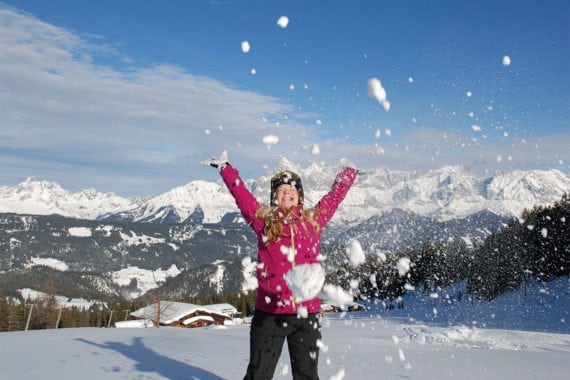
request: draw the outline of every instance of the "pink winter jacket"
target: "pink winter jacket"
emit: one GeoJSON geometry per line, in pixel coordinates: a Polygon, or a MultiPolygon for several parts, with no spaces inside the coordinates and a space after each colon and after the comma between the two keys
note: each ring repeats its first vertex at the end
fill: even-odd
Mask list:
{"type": "MultiPolygon", "coordinates": [[[[338,174],[334,183],[328,193],[322,197],[315,207],[315,219],[322,229],[317,233],[308,222],[302,219],[296,219],[283,225],[283,234],[277,242],[269,245],[264,240],[264,220],[254,216],[260,205],[254,196],[246,187],[237,170],[229,164],[220,173],[243,216],[253,229],[258,239],[258,259],[257,274],[258,286],[255,307],[264,312],[276,314],[297,314],[298,306],[283,276],[293,268],[293,264],[289,261],[286,253],[289,247],[294,243],[296,251],[294,265],[315,263],[319,262],[317,258],[320,252],[320,235],[322,230],[332,217],[354,182],[357,175],[356,170],[348,167],[338,174]]],[[[316,313],[320,311],[320,301],[317,297],[299,304],[306,308],[308,313],[316,313]]],[[[301,207],[294,207],[291,211],[299,217],[301,212],[301,207]]]]}

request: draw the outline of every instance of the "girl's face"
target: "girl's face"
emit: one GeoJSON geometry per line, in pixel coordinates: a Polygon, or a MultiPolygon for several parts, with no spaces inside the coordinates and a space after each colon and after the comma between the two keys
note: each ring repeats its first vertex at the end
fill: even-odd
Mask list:
{"type": "Polygon", "coordinates": [[[297,189],[289,184],[282,184],[277,188],[276,193],[277,206],[284,209],[288,209],[299,204],[299,194],[297,189]]]}

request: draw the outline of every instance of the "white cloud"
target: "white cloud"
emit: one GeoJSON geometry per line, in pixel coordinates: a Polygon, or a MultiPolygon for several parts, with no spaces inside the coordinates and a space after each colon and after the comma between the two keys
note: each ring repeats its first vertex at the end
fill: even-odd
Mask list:
{"type": "MultiPolygon", "coordinates": [[[[154,183],[168,182],[168,176],[180,176],[179,184],[190,178],[189,171],[203,171],[198,162],[219,150],[228,149],[231,157],[242,162],[253,162],[258,174],[263,161],[277,162],[281,153],[299,150],[301,139],[312,140],[312,127],[298,123],[306,117],[280,99],[234,88],[231,84],[207,77],[194,75],[177,66],[165,64],[142,68],[132,65],[117,68],[95,64],[99,54],[120,55],[107,46],[94,44],[67,30],[53,26],[7,8],[0,8],[0,49],[2,53],[0,68],[3,95],[0,100],[3,115],[0,124],[0,148],[3,162],[8,163],[0,177],[0,183],[9,178],[14,184],[32,174],[51,173],[50,179],[59,180],[65,186],[67,181],[75,186],[95,187],[94,178],[104,175],[115,178],[116,184],[102,191],[119,191],[123,188],[148,184],[153,176],[154,183]],[[262,142],[262,137],[276,132],[277,127],[280,135],[294,137],[282,141],[269,155],[262,142]],[[262,119],[274,120],[280,123],[264,123],[262,119]],[[217,125],[225,125],[222,131],[217,125]]],[[[168,191],[172,186],[168,186],[157,191],[168,191]]],[[[150,193],[147,188],[139,194],[150,193]]]]}

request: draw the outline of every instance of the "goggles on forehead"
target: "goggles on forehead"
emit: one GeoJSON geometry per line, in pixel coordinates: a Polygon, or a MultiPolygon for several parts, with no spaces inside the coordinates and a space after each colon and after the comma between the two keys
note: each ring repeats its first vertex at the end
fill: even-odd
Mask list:
{"type": "Polygon", "coordinates": [[[294,181],[299,180],[300,178],[296,173],[289,171],[283,171],[276,174],[271,178],[271,182],[282,180],[287,178],[294,181]]]}

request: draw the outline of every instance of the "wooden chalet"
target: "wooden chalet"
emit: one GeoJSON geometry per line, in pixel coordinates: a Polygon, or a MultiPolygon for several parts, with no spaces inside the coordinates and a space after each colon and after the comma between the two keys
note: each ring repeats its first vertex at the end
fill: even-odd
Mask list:
{"type": "Polygon", "coordinates": [[[229,304],[196,305],[187,303],[164,301],[158,303],[152,304],[131,313],[130,315],[137,319],[150,320],[159,325],[165,326],[186,328],[203,327],[211,325],[222,325],[233,322],[234,317],[238,315],[237,309],[229,304]]]}

